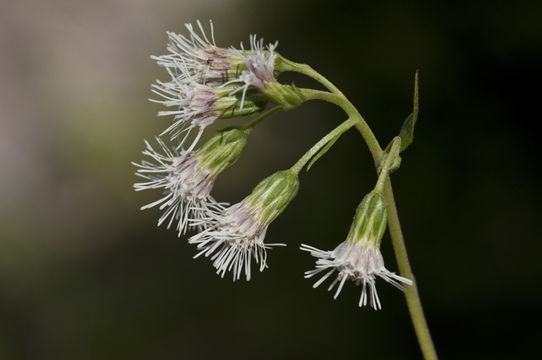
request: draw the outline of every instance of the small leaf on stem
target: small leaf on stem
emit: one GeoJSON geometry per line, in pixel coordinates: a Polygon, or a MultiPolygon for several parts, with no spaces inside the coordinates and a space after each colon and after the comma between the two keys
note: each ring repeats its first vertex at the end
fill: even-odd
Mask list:
{"type": "Polygon", "coordinates": [[[416,71],[415,76],[414,90],[413,111],[406,119],[403,124],[399,135],[402,141],[400,151],[404,151],[412,142],[414,137],[414,129],[418,116],[418,95],[419,91],[418,80],[418,71],[416,71]]]}

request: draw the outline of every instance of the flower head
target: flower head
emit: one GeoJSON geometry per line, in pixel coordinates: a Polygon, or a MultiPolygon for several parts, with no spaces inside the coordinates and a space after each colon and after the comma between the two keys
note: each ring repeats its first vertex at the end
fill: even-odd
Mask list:
{"type": "Polygon", "coordinates": [[[175,149],[169,149],[160,138],[156,139],[164,153],[156,152],[148,142],[143,154],[152,158],[154,162],[143,161],[139,164],[133,163],[139,168],[136,174],[148,181],[134,184],[135,191],[150,189],[163,189],[163,197],[156,201],[142,207],[144,209],[159,206],[160,210],[165,210],[159,220],[158,225],[169,219],[168,229],[175,220],[177,224],[176,229],[180,235],[185,233],[191,222],[208,216],[208,214],[223,211],[225,204],[217,202],[210,194],[217,176],[235,163],[239,158],[247,140],[248,131],[232,128],[223,131],[215,135],[197,151],[183,151],[179,152],[175,149]]]}
{"type": "Polygon", "coordinates": [[[260,111],[265,107],[266,101],[263,97],[252,94],[244,101],[244,106],[240,108],[240,99],[233,93],[239,86],[233,85],[222,87],[217,87],[200,84],[194,81],[186,81],[182,82],[175,79],[169,82],[159,82],[152,85],[152,91],[162,98],[158,100],[150,100],[168,107],[173,107],[173,110],[161,111],[157,115],[162,116],[173,115],[173,122],[161,135],[169,133],[172,139],[178,138],[185,129],[188,134],[192,128],[199,128],[201,134],[204,128],[210,125],[220,118],[228,118],[247,115],[260,111]]]}
{"type": "Polygon", "coordinates": [[[243,93],[241,104],[241,109],[243,106],[246,92],[250,87],[254,87],[271,99],[284,110],[290,110],[298,106],[304,101],[304,96],[293,86],[279,84],[274,74],[278,73],[277,67],[275,62],[277,55],[274,50],[277,48],[278,42],[264,46],[263,39],[257,40],[256,35],[250,35],[250,51],[245,51],[241,43],[242,50],[236,50],[239,56],[242,60],[246,69],[242,71],[238,77],[229,81],[228,83],[242,83],[241,87],[234,92],[242,91],[243,93]]]}
{"type": "Polygon", "coordinates": [[[190,238],[189,243],[197,244],[199,251],[195,258],[204,255],[210,258],[219,275],[223,277],[228,270],[232,272],[234,281],[239,279],[244,271],[247,281],[250,280],[252,258],[259,266],[259,270],[263,271],[267,266],[267,249],[281,244],[264,244],[264,238],[269,224],[281,213],[296,194],[299,186],[297,175],[290,170],[280,171],[261,181],[248,197],[218,214],[210,213],[207,219],[203,219],[205,230],[190,238]]]}
{"type": "Polygon", "coordinates": [[[274,51],[278,44],[277,42],[273,44],[269,44],[266,49],[264,45],[263,39],[257,40],[256,35],[250,35],[250,43],[251,47],[250,51],[237,51],[240,57],[244,63],[246,68],[238,78],[247,85],[245,86],[253,86],[264,92],[265,88],[265,84],[271,82],[276,82],[275,75],[275,61],[277,56],[274,51]]]}
{"type": "Polygon", "coordinates": [[[152,56],[152,59],[156,60],[157,64],[171,71],[174,78],[180,81],[191,78],[200,83],[210,85],[220,85],[238,76],[244,65],[237,51],[233,49],[229,49],[217,47],[215,42],[213,25],[210,21],[210,40],[207,36],[203,27],[199,21],[196,22],[199,29],[199,34],[191,24],[184,24],[189,32],[189,37],[171,32],[168,32],[169,41],[167,47],[169,54],[158,56],[152,56]]]}
{"type": "Polygon", "coordinates": [[[359,303],[360,307],[366,305],[368,301],[375,310],[382,309],[375,285],[376,278],[380,277],[404,292],[403,284],[412,285],[412,281],[387,270],[380,250],[380,242],[385,230],[387,222],[386,205],[383,195],[377,191],[373,191],[364,198],[358,207],[354,220],[346,240],[340,244],[332,251],[324,251],[302,243],[301,249],[308,252],[317,259],[315,269],[305,272],[305,278],[309,278],[322,272],[327,271],[314,285],[315,288],[337,271],[337,276],[327,290],[331,290],[339,283],[334,298],[339,295],[346,280],[352,280],[357,285],[363,286],[359,303]]]}

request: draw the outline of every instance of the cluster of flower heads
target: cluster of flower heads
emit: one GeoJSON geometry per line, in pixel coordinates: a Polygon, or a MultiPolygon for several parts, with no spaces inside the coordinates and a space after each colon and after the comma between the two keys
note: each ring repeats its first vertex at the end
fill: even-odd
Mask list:
{"type": "Polygon", "coordinates": [[[161,104],[169,110],[159,111],[158,116],[169,116],[172,120],[169,125],[159,136],[169,135],[169,139],[156,138],[157,148],[147,142],[143,154],[150,159],[134,164],[138,169],[136,174],[146,181],[134,184],[135,191],[151,189],[162,189],[162,197],[141,209],[156,207],[163,211],[157,225],[165,223],[168,228],[175,226],[179,236],[186,234],[189,229],[200,232],[189,240],[201,250],[196,256],[210,256],[216,270],[222,277],[227,272],[231,272],[235,281],[244,273],[248,281],[251,275],[251,262],[255,260],[261,272],[266,266],[266,251],[274,244],[264,244],[265,233],[268,226],[294,196],[297,190],[297,174],[288,170],[279,172],[262,181],[246,199],[232,206],[215,200],[210,194],[218,176],[237,162],[246,144],[251,126],[233,127],[222,129],[198,148],[198,144],[205,129],[219,119],[247,116],[262,111],[270,101],[276,103],[266,92],[266,85],[277,83],[275,76],[276,43],[264,47],[263,40],[257,40],[255,36],[250,36],[250,50],[216,47],[212,24],[209,38],[198,20],[196,29],[187,23],[188,37],[169,32],[168,54],[152,57],[170,75],[167,81],[157,80],[152,86],[152,92],[159,98],[150,100],[161,104]],[[198,130],[194,138],[190,134],[193,129],[198,130]],[[173,146],[167,144],[175,141],[177,145],[173,146]]]}
{"type": "MultiPolygon", "coordinates": [[[[169,32],[168,54],[152,57],[167,73],[170,79],[152,84],[152,92],[159,98],[150,100],[161,104],[169,110],[160,111],[157,115],[171,117],[171,122],[156,140],[158,147],[153,147],[148,141],[142,154],[150,158],[134,165],[138,168],[136,174],[145,180],[134,185],[136,191],[155,189],[162,190],[162,197],[141,209],[157,207],[163,212],[158,221],[158,225],[166,223],[168,228],[174,225],[179,237],[191,229],[197,232],[189,238],[189,243],[196,245],[198,251],[195,257],[208,257],[219,276],[231,272],[234,282],[243,276],[249,281],[254,265],[262,272],[267,266],[267,250],[280,244],[265,244],[264,239],[268,227],[298,193],[298,168],[279,171],[261,181],[248,196],[238,203],[230,206],[213,198],[211,192],[217,177],[237,162],[246,144],[252,125],[226,128],[215,134],[202,145],[197,146],[205,129],[219,119],[241,117],[261,112],[268,104],[273,104],[283,110],[290,110],[305,101],[302,95],[294,86],[280,84],[275,77],[280,72],[277,64],[276,43],[266,45],[253,34],[250,38],[250,49],[220,48],[215,43],[212,22],[209,38],[198,20],[196,29],[190,24],[186,25],[189,35],[185,36],[169,32]],[[167,134],[169,139],[165,141],[160,137],[167,134]],[[195,128],[196,135],[190,135],[195,128]]],[[[380,277],[401,289],[412,282],[385,269],[379,246],[387,223],[385,203],[380,193],[374,191],[361,202],[347,239],[332,251],[323,251],[304,244],[301,248],[317,258],[316,269],[306,272],[306,278],[327,270],[326,274],[315,284],[315,288],[335,272],[339,273],[329,289],[338,283],[337,298],[347,278],[363,286],[359,306],[366,305],[368,301],[373,308],[380,309],[380,305],[375,286],[375,277],[380,277]]]]}

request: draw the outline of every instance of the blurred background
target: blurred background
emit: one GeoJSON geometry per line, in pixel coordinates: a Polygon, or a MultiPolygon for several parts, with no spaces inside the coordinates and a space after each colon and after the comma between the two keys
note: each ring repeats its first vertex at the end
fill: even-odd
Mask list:
{"type": "MultiPolygon", "coordinates": [[[[392,178],[411,261],[438,352],[443,359],[498,358],[536,358],[541,337],[541,237],[540,222],[539,70],[542,62],[540,1],[444,2],[305,1],[133,0],[68,1],[2,0],[0,10],[0,359],[275,359],[348,357],[368,359],[421,359],[403,295],[382,281],[378,285],[383,311],[356,307],[361,288],[348,284],[335,302],[324,288],[313,289],[302,273],[314,266],[313,258],[297,249],[302,242],[329,250],[345,239],[356,205],[375,183],[375,174],[367,148],[354,130],[348,133],[306,174],[302,174],[300,194],[268,230],[267,241],[289,244],[268,254],[270,269],[254,275],[250,283],[219,279],[206,259],[192,260],[196,250],[174,232],[156,227],[159,210],[139,211],[139,207],[157,198],[158,192],[135,193],[131,187],[136,180],[131,162],[142,160],[143,138],[151,138],[165,128],[169,119],[155,117],[161,106],[148,102],[151,82],[166,75],[148,56],[166,53],[166,30],[185,33],[183,23],[213,19],[218,44],[225,47],[245,41],[252,32],[279,43],[278,52],[293,60],[308,63],[334,82],[360,110],[384,145],[392,138],[411,109],[414,71],[420,68],[420,115],[414,144],[403,155],[403,166],[392,178]]],[[[260,179],[291,164],[345,116],[331,105],[314,102],[266,120],[253,132],[241,160],[218,180],[214,194],[220,200],[235,202],[245,196],[260,179]]],[[[397,270],[388,234],[381,245],[389,270],[397,270]]],[[[279,79],[301,86],[318,86],[307,79],[287,75],[279,79]]]]}

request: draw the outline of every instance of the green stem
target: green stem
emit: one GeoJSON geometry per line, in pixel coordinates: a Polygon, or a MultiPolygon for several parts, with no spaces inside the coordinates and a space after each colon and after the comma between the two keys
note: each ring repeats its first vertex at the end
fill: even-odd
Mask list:
{"type": "Polygon", "coordinates": [[[323,76],[310,67],[309,65],[305,64],[296,63],[285,58],[279,55],[279,56],[276,60],[275,65],[279,71],[288,71],[297,72],[309,76],[323,85],[327,88],[333,93],[344,96],[340,90],[332,83],[323,76]]]}
{"type": "Polygon", "coordinates": [[[355,125],[358,130],[364,139],[377,165],[380,160],[382,155],[382,150],[374,134],[366,122],[356,108],[342,95],[319,90],[307,89],[303,88],[299,90],[307,100],[321,100],[329,102],[339,106],[347,113],[349,117],[355,121],[355,125]]]}
{"type": "Polygon", "coordinates": [[[385,183],[389,176],[389,170],[395,160],[399,154],[401,143],[401,138],[397,136],[393,139],[391,147],[383,165],[376,184],[375,190],[379,192],[383,192],[385,183]]]}
{"type": "MultiPolygon", "coordinates": [[[[422,353],[425,360],[438,360],[436,352],[424,314],[416,282],[409,261],[399,219],[390,178],[387,174],[384,189],[384,193],[387,201],[388,217],[388,224],[395,254],[401,276],[411,279],[414,283],[405,291],[405,296],[410,315],[422,353]]],[[[317,90],[301,89],[307,100],[316,99],[330,102],[339,106],[355,121],[355,125],[367,144],[377,167],[381,161],[382,149],[373,133],[366,122],[349,100],[328,80],[307,65],[294,63],[281,57],[280,67],[284,71],[295,71],[308,76],[318,81],[332,92],[331,93],[317,90]]]]}
{"type": "Polygon", "coordinates": [[[300,171],[313,156],[324,146],[330,141],[336,137],[339,136],[353,126],[355,122],[349,118],[326,135],[321,139],[298,160],[291,168],[297,175],[300,171]]]}
{"type": "Polygon", "coordinates": [[[385,183],[384,192],[386,198],[388,211],[388,223],[396,259],[401,276],[411,279],[414,285],[407,287],[405,294],[407,305],[424,359],[429,360],[437,360],[438,358],[425,317],[418,290],[417,283],[411,268],[396,206],[391,182],[388,175],[388,179],[385,183]]]}
{"type": "Polygon", "coordinates": [[[247,130],[251,129],[268,117],[281,110],[281,108],[277,106],[268,110],[259,116],[254,119],[244,126],[243,125],[242,129],[247,130]]]}

